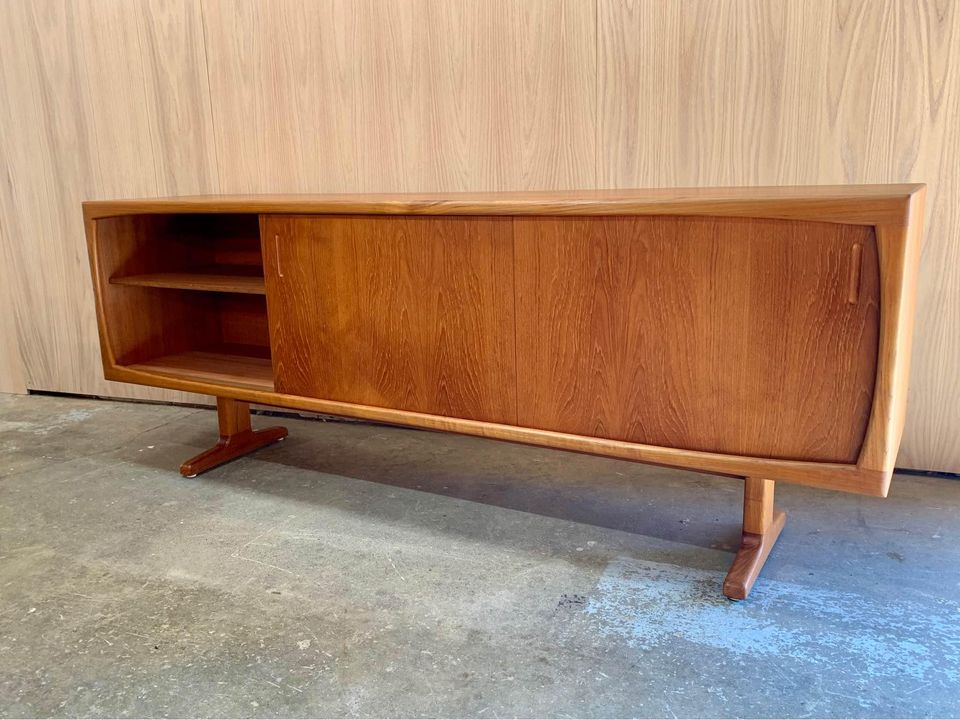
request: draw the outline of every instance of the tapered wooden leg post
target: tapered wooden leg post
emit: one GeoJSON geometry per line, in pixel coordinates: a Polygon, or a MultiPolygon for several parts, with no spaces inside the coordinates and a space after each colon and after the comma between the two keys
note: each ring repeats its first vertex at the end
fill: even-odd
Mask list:
{"type": "Polygon", "coordinates": [[[249,403],[226,398],[217,398],[217,404],[220,438],[215,446],[183,463],[180,468],[181,474],[186,477],[193,477],[208,470],[284,438],[288,433],[285,427],[273,427],[258,431],[252,430],[249,403]]]}
{"type": "Polygon", "coordinates": [[[740,547],[723,584],[723,592],[728,598],[740,600],[748,596],[770,552],[785,524],[785,513],[774,510],[774,480],[747,477],[745,481],[744,492],[743,523],[742,541],[740,547]]]}

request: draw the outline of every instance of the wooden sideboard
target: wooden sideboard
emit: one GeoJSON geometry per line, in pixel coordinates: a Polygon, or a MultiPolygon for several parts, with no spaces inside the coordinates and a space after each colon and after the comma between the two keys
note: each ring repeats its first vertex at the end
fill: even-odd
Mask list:
{"type": "Polygon", "coordinates": [[[249,402],[521,442],[745,478],[742,544],[723,586],[729,598],[746,598],[785,521],[773,505],[775,480],[879,496],[887,494],[903,425],[924,195],[924,185],[860,186],[426,195],[221,196],[86,202],[84,210],[106,379],[212,394],[218,398],[220,442],[182,465],[181,473],[192,476],[286,436],[285,429],[252,430],[249,402]]]}

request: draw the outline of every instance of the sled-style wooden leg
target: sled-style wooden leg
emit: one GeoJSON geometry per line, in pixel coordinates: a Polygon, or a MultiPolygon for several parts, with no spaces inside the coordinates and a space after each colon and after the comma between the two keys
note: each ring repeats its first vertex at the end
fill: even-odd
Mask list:
{"type": "Polygon", "coordinates": [[[749,594],[768,556],[785,524],[785,513],[774,510],[774,481],[766,479],[745,477],[742,542],[723,584],[723,594],[729,598],[739,600],[745,599],[749,594]]]}
{"type": "Polygon", "coordinates": [[[180,468],[181,474],[186,477],[192,477],[284,438],[288,433],[285,427],[274,427],[257,431],[252,431],[249,403],[242,402],[227,398],[217,398],[217,404],[220,438],[215,446],[183,463],[180,468]]]}

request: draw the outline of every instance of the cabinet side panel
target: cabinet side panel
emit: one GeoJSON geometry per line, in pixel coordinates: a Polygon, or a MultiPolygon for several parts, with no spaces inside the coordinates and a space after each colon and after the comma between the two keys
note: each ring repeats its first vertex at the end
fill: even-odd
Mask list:
{"type": "Polygon", "coordinates": [[[757,457],[852,463],[857,459],[869,417],[877,363],[879,274],[873,228],[825,223],[704,217],[516,218],[516,247],[519,425],[666,447],[757,457]]]}
{"type": "Polygon", "coordinates": [[[262,237],[276,387],[278,392],[452,417],[514,424],[516,417],[512,225],[510,219],[475,217],[320,217],[264,216],[262,237]]]}

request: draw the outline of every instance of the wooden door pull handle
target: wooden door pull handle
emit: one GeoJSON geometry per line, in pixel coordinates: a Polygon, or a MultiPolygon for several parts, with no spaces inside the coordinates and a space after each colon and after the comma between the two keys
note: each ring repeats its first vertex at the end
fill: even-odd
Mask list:
{"type": "Polygon", "coordinates": [[[847,302],[850,304],[857,304],[859,297],[863,247],[859,242],[852,246],[851,250],[848,283],[847,302]]]}
{"type": "Polygon", "coordinates": [[[275,233],[275,256],[277,272],[277,276],[281,278],[284,277],[281,267],[279,248],[279,235],[275,233]]]}

